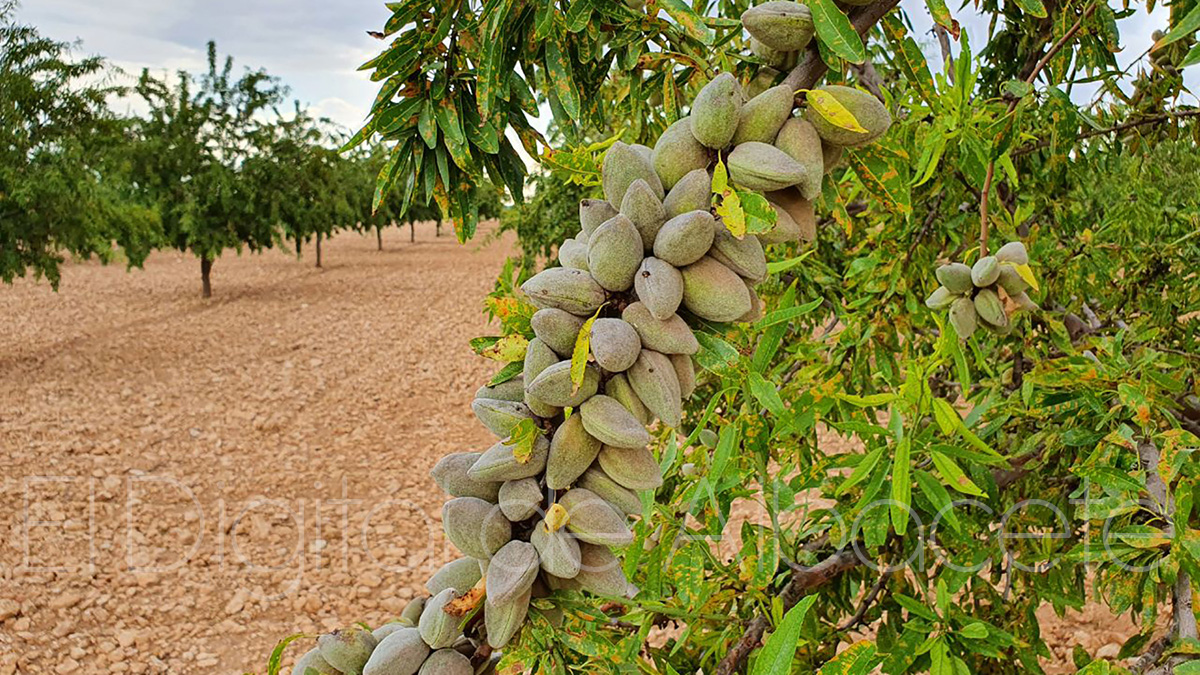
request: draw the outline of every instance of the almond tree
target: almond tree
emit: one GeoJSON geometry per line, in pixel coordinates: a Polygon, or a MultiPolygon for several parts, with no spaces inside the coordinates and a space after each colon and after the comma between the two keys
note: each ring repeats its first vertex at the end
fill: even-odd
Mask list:
{"type": "Polygon", "coordinates": [[[191,251],[200,261],[203,298],[212,296],[210,273],[214,262],[227,248],[256,251],[273,246],[275,238],[274,222],[255,215],[255,184],[244,179],[244,164],[261,152],[269,137],[270,119],[264,119],[281,100],[285,89],[261,69],[234,76],[232,56],[220,62],[213,42],[208,43],[208,72],[198,76],[182,70],[172,78],[157,78],[147,70],[142,73],[134,90],[151,109],[138,123],[140,142],[133,172],[146,198],[157,205],[167,243],[180,251],[191,251]]]}
{"type": "Polygon", "coordinates": [[[125,162],[129,148],[127,124],[111,115],[104,101],[121,90],[101,83],[107,66],[100,57],[77,58],[67,44],[41,36],[36,29],[13,22],[13,4],[0,3],[0,279],[8,282],[31,271],[36,278],[46,277],[57,290],[64,255],[87,257],[94,255],[107,263],[120,247],[129,266],[138,266],[158,241],[155,211],[134,197],[125,162]]]}

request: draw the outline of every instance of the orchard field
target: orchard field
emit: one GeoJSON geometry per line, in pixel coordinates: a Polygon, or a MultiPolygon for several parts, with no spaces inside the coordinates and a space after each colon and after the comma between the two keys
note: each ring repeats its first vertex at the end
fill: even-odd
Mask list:
{"type": "MultiPolygon", "coordinates": [[[[342,233],[328,244],[334,262],[318,271],[282,253],[222,258],[222,293],[215,302],[197,298],[193,265],[177,254],[154,254],[138,273],[94,264],[69,265],[63,279],[70,292],[54,293],[44,284],[20,283],[0,295],[0,314],[16,319],[5,324],[0,359],[0,442],[10,463],[0,484],[0,589],[0,673],[172,673],[196,675],[259,672],[281,634],[326,632],[358,621],[384,623],[421,592],[429,574],[454,557],[438,524],[442,495],[427,474],[442,455],[488,442],[469,410],[470,398],[491,367],[465,347],[487,324],[477,299],[488,292],[512,247],[511,235],[484,245],[462,246],[422,222],[413,245],[406,230],[389,230],[381,253],[372,238],[342,233]]],[[[1133,628],[1128,620],[1093,604],[1060,620],[1045,610],[1047,640],[1056,646],[1046,671],[1067,674],[1073,646],[1112,653],[1133,628]]],[[[759,510],[741,503],[727,529],[730,536],[759,510]]],[[[846,441],[827,433],[822,445],[842,449],[846,441]]]]}

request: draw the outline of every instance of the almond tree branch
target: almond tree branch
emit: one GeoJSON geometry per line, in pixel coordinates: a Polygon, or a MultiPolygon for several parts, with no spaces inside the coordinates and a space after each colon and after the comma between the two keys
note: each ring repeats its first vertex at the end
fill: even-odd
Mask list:
{"type": "MultiPolygon", "coordinates": [[[[1080,30],[1084,21],[1088,19],[1096,9],[1096,3],[1093,2],[1086,7],[1081,15],[1073,25],[1053,44],[1035,65],[1031,73],[1026,77],[1025,82],[1031,85],[1035,82],[1040,73],[1054,56],[1058,54],[1065,46],[1080,30]]],[[[995,159],[989,162],[981,193],[980,212],[980,258],[988,255],[988,198],[994,176],[995,166],[995,159]]],[[[1019,102],[1019,98],[1009,102],[1005,116],[1012,115],[1019,102]]]]}
{"type": "MultiPolygon", "coordinates": [[[[820,57],[815,40],[810,45],[796,67],[787,75],[782,84],[788,85],[793,91],[812,88],[825,74],[828,68],[820,57]]],[[[865,36],[886,13],[899,4],[899,0],[880,0],[850,12],[849,17],[852,25],[860,36],[865,36]]]]}
{"type": "MultiPolygon", "coordinates": [[[[1156,124],[1173,120],[1200,116],[1200,109],[1171,111],[1130,121],[1104,129],[1094,129],[1077,135],[1074,140],[1082,140],[1112,133],[1116,133],[1141,126],[1156,124]]],[[[1047,138],[1018,148],[1012,152],[1012,156],[1016,157],[1025,155],[1049,146],[1051,141],[1047,138]]]]}

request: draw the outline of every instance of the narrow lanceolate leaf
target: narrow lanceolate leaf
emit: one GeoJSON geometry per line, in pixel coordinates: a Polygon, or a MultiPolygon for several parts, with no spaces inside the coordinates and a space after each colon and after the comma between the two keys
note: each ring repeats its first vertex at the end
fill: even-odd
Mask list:
{"type": "Polygon", "coordinates": [[[864,184],[875,196],[879,198],[892,210],[904,216],[912,211],[911,197],[911,181],[908,174],[911,161],[906,149],[889,140],[882,140],[865,147],[856,149],[848,154],[848,161],[864,184]]]}
{"type": "Polygon", "coordinates": [[[1200,44],[1196,44],[1187,54],[1179,65],[1179,69],[1200,63],[1200,44]]]}
{"type": "Polygon", "coordinates": [[[877,661],[875,645],[869,640],[862,640],[855,643],[824,664],[819,671],[817,675],[866,675],[875,665],[877,661]]]}
{"type": "Polygon", "coordinates": [[[909,83],[917,90],[925,101],[932,104],[936,99],[936,91],[928,64],[920,48],[908,33],[903,23],[894,17],[886,17],[882,24],[885,35],[893,47],[893,58],[897,66],[904,74],[909,83]]]}
{"type": "Polygon", "coordinates": [[[863,457],[855,467],[851,474],[838,488],[836,492],[836,496],[841,496],[854,486],[860,483],[867,478],[878,464],[884,452],[885,447],[881,446],[863,457]]]}
{"type": "Polygon", "coordinates": [[[958,22],[954,20],[944,0],[926,0],[926,4],[934,21],[948,30],[955,39],[959,37],[960,30],[958,22]]]}
{"type": "Polygon", "coordinates": [[[296,633],[282,639],[273,650],[269,658],[267,669],[268,675],[278,675],[281,669],[283,655],[287,647],[293,642],[301,638],[312,637],[303,633],[296,633]]]}
{"type": "Polygon", "coordinates": [[[962,493],[974,496],[983,496],[983,491],[969,478],[952,458],[938,451],[932,451],[931,454],[934,465],[938,473],[946,485],[962,493]]]}
{"type": "Polygon", "coordinates": [[[1039,286],[1031,267],[1027,264],[1013,264],[1014,269],[1015,269],[1020,277],[1035,291],[1039,290],[1039,286]]]}
{"type": "Polygon", "coordinates": [[[446,98],[436,102],[435,117],[437,121],[437,126],[441,129],[450,155],[456,165],[466,171],[470,171],[471,163],[470,155],[467,148],[465,135],[454,103],[446,98]]]}
{"type": "Polygon", "coordinates": [[[1047,11],[1041,0],[1016,0],[1016,4],[1020,7],[1023,12],[1039,18],[1045,18],[1047,15],[1047,11]]]}
{"type": "Polygon", "coordinates": [[[867,57],[865,48],[860,37],[845,14],[837,6],[833,0],[810,0],[808,5],[813,17],[818,40],[833,53],[844,60],[854,63],[863,63],[867,57]]]}
{"type": "Polygon", "coordinates": [[[863,132],[867,131],[857,120],[852,113],[827,91],[816,89],[810,89],[805,92],[805,97],[810,108],[819,114],[827,121],[835,126],[852,131],[863,132]]]}
{"type": "Polygon", "coordinates": [[[707,45],[713,43],[713,31],[707,26],[703,17],[693,10],[690,3],[683,0],[658,0],[658,6],[665,10],[688,34],[707,45]]]}
{"type": "Polygon", "coordinates": [[[483,56],[478,67],[477,90],[477,105],[480,116],[486,119],[490,117],[494,101],[496,100],[501,80],[506,71],[503,67],[504,49],[507,43],[503,31],[509,13],[512,7],[512,2],[502,2],[499,7],[492,8],[485,25],[483,56]]]}
{"type": "Polygon", "coordinates": [[[787,612],[777,628],[767,639],[752,668],[751,675],[786,675],[792,672],[791,666],[800,640],[803,621],[808,611],[817,599],[817,595],[809,595],[801,600],[787,612]]]}
{"type": "Polygon", "coordinates": [[[488,383],[488,386],[495,386],[511,380],[522,373],[523,369],[523,361],[515,361],[507,364],[499,371],[493,377],[488,383]]]}
{"type": "Polygon", "coordinates": [[[422,105],[418,120],[418,130],[426,146],[430,149],[435,149],[437,142],[437,123],[434,116],[434,109],[433,105],[429,100],[425,100],[422,105]]]}
{"type": "Polygon", "coordinates": [[[721,217],[727,229],[738,239],[743,238],[746,232],[746,215],[741,205],[739,193],[729,184],[727,171],[723,159],[719,158],[714,170],[711,186],[713,197],[713,203],[716,208],[716,214],[721,217]]]}
{"type": "Polygon", "coordinates": [[[892,484],[891,497],[893,502],[890,506],[892,524],[897,534],[902,536],[906,533],[911,502],[911,483],[910,474],[911,440],[906,437],[897,443],[892,469],[892,484]]]}
{"type": "Polygon", "coordinates": [[[546,42],[545,57],[548,76],[553,89],[568,116],[577,120],[581,114],[580,94],[577,85],[571,75],[572,69],[560,42],[561,37],[557,36],[546,42]]]}
{"type": "Polygon", "coordinates": [[[583,325],[577,335],[572,355],[570,370],[570,376],[572,384],[572,394],[577,393],[584,379],[590,348],[590,333],[593,325],[605,305],[601,306],[583,325]]]}
{"type": "Polygon", "coordinates": [[[757,372],[751,372],[749,376],[749,387],[751,392],[764,407],[777,417],[782,417],[786,412],[786,408],[774,384],[757,372]]]}

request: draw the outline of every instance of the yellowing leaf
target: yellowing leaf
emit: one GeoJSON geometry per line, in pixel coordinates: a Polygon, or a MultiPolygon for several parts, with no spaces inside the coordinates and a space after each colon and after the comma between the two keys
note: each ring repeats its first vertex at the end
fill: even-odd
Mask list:
{"type": "Polygon", "coordinates": [[[532,419],[526,418],[513,427],[508,438],[503,442],[507,445],[513,446],[514,457],[518,463],[523,464],[528,462],[532,455],[534,444],[541,432],[532,419]]]}
{"type": "Polygon", "coordinates": [[[809,106],[832,124],[840,128],[858,132],[864,132],[868,131],[861,126],[851,112],[847,109],[832,95],[825,91],[811,88],[804,93],[809,106]]]}
{"type": "Polygon", "coordinates": [[[523,360],[530,341],[522,335],[514,334],[502,337],[492,345],[480,351],[480,355],[490,359],[505,363],[523,360]]]}
{"type": "Polygon", "coordinates": [[[736,238],[741,239],[746,235],[746,214],[741,204],[741,198],[738,192],[729,185],[727,171],[722,159],[718,159],[718,163],[714,168],[714,173],[712,181],[713,203],[716,208],[717,216],[722,219],[726,227],[736,238]]]}
{"type": "Polygon", "coordinates": [[[569,514],[566,509],[556,502],[548,509],[544,519],[545,524],[550,532],[554,532],[559,530],[567,524],[569,520],[569,514]]]}
{"type": "Polygon", "coordinates": [[[584,323],[577,335],[575,344],[571,359],[570,374],[572,385],[572,395],[578,391],[583,382],[590,349],[590,332],[593,325],[604,305],[601,305],[593,316],[584,323]]]}
{"type": "Polygon", "coordinates": [[[1014,264],[1012,265],[1022,279],[1035,291],[1039,290],[1039,286],[1037,281],[1031,268],[1028,264],[1014,264]]]}

